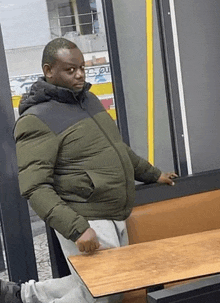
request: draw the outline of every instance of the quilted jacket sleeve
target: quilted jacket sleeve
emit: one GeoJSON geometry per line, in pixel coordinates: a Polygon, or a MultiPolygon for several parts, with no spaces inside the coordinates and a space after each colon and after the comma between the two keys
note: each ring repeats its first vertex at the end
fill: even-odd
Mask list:
{"type": "Polygon", "coordinates": [[[135,180],[146,183],[146,184],[151,183],[153,183],[157,181],[161,174],[161,171],[157,168],[153,166],[146,160],[135,154],[130,147],[126,145],[128,153],[133,165],[135,174],[135,180]]]}
{"type": "Polygon", "coordinates": [[[27,115],[19,119],[15,127],[15,133],[17,156],[19,175],[19,183],[21,194],[30,201],[31,206],[39,216],[42,219],[59,232],[66,238],[74,241],[90,226],[84,218],[72,210],[59,196],[53,188],[54,181],[53,174],[59,147],[59,143],[58,136],[51,131],[40,119],[33,115],[27,115]]]}

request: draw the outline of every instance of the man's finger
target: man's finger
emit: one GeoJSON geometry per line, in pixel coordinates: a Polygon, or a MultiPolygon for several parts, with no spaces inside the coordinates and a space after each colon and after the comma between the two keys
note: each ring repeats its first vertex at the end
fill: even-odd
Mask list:
{"type": "Polygon", "coordinates": [[[93,243],[90,243],[90,251],[89,252],[93,253],[96,249],[96,247],[95,242],[91,242],[93,243]]]}
{"type": "Polygon", "coordinates": [[[85,252],[87,253],[91,252],[91,242],[86,242],[85,245],[85,252]]]}
{"type": "Polygon", "coordinates": [[[95,249],[99,249],[100,245],[100,244],[97,240],[95,243],[95,249]]]}
{"type": "Polygon", "coordinates": [[[85,247],[83,242],[78,242],[77,245],[80,252],[84,252],[85,251],[85,247]]]}
{"type": "Polygon", "coordinates": [[[172,185],[172,186],[175,185],[175,184],[171,178],[169,176],[167,179],[166,177],[167,184],[172,185]]]}
{"type": "Polygon", "coordinates": [[[173,173],[171,174],[172,178],[177,178],[179,176],[175,173],[173,173]]]}
{"type": "Polygon", "coordinates": [[[101,244],[97,241],[99,240],[95,240],[92,244],[92,250],[93,252],[98,249],[99,249],[100,245],[101,244]]]}
{"type": "Polygon", "coordinates": [[[88,253],[93,253],[95,249],[95,243],[93,242],[88,242],[85,248],[85,251],[88,253]]]}

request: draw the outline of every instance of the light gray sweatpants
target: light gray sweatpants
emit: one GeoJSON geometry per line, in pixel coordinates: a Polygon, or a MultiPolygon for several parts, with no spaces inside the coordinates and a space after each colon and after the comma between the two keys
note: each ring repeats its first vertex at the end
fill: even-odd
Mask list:
{"type": "MultiPolygon", "coordinates": [[[[31,280],[21,285],[21,295],[23,303],[117,303],[121,302],[123,297],[122,295],[115,295],[98,299],[94,299],[68,261],[67,260],[72,275],[63,278],[53,279],[45,280],[47,281],[38,282],[31,280]]],[[[93,221],[89,221],[90,227],[94,229],[96,233],[101,246],[100,249],[113,248],[123,246],[128,244],[128,236],[125,221],[101,220],[95,220],[93,221]]],[[[81,254],[74,242],[66,239],[56,231],[57,236],[59,240],[64,254],[66,258],[71,255],[81,254]]]]}

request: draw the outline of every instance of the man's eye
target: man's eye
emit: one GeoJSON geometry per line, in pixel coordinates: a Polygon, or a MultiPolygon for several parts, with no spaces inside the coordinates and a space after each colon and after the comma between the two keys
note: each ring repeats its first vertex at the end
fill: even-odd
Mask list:
{"type": "Polygon", "coordinates": [[[75,68],[71,67],[73,68],[71,68],[68,70],[72,73],[75,72],[75,68]]]}

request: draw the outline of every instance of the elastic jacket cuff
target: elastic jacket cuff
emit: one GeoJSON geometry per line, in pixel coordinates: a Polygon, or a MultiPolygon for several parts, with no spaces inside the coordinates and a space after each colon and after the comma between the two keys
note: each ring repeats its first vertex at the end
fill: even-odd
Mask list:
{"type": "Polygon", "coordinates": [[[70,236],[70,240],[73,240],[71,241],[76,242],[78,238],[82,235],[79,231],[78,233],[78,230],[74,230],[73,234],[70,236]]]}

